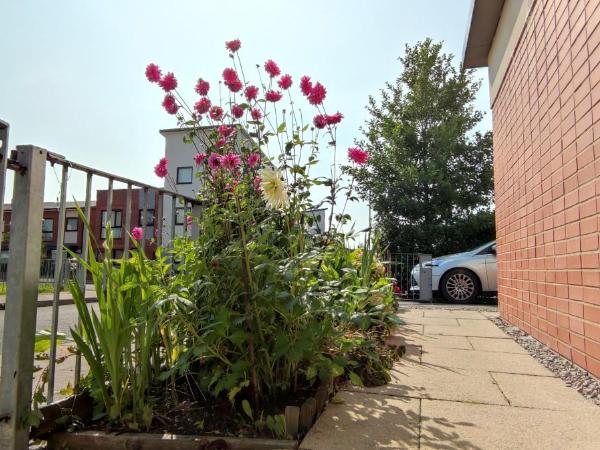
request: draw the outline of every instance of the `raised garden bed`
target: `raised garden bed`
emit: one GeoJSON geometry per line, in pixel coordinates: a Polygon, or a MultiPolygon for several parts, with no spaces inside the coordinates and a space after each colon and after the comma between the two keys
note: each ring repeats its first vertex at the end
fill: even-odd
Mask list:
{"type": "Polygon", "coordinates": [[[334,382],[320,384],[312,396],[305,399],[300,406],[287,406],[284,413],[285,421],[286,439],[275,439],[260,437],[243,437],[221,436],[214,434],[183,434],[167,432],[160,432],[160,427],[155,427],[152,432],[138,433],[102,430],[102,422],[96,423],[92,422],[92,399],[86,395],[73,396],[59,402],[41,408],[43,419],[39,426],[32,428],[31,438],[47,440],[47,449],[89,450],[110,448],[115,450],[124,449],[149,450],[170,449],[184,450],[225,449],[237,450],[250,449],[296,449],[300,438],[305,435],[323,410],[330,397],[334,392],[334,382]],[[73,427],[82,429],[72,431],[65,430],[73,427]]]}

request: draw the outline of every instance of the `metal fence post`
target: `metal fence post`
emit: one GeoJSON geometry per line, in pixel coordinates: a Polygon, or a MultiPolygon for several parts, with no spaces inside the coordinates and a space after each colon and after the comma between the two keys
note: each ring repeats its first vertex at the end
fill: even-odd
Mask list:
{"type": "Polygon", "coordinates": [[[432,255],[420,254],[419,255],[419,300],[423,301],[424,300],[429,301],[433,301],[432,284],[432,269],[430,264],[432,259],[432,255]]]}
{"type": "Polygon", "coordinates": [[[0,251],[4,240],[4,196],[6,179],[6,175],[8,152],[9,124],[1,120],[0,121],[0,251]]]}
{"type": "Polygon", "coordinates": [[[15,173],[14,187],[12,204],[20,206],[12,209],[10,248],[7,279],[7,296],[4,325],[2,362],[0,388],[0,448],[6,450],[23,450],[28,448],[29,425],[28,420],[31,405],[34,347],[36,323],[38,288],[41,255],[43,202],[46,159],[47,154],[46,150],[33,146],[17,146],[17,169],[15,173]]]}

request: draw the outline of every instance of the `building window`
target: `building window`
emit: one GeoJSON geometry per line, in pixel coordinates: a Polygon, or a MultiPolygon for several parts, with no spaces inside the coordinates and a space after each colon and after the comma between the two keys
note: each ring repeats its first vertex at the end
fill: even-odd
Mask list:
{"type": "Polygon", "coordinates": [[[193,175],[193,168],[194,167],[191,166],[187,167],[181,167],[177,168],[177,172],[176,183],[179,184],[190,184],[192,183],[193,175]]]}
{"type": "Polygon", "coordinates": [[[113,256],[112,254],[113,259],[121,259],[123,255],[123,250],[121,249],[114,249],[112,250],[113,256]]]}
{"type": "Polygon", "coordinates": [[[78,229],[78,225],[79,221],[78,218],[66,218],[66,228],[65,226],[66,231],[77,231],[78,229]]]}
{"type": "Polygon", "coordinates": [[[178,225],[182,225],[184,224],[185,208],[181,207],[177,207],[179,208],[176,208],[176,217],[175,224],[178,225]]]}
{"type": "MultiPolygon", "coordinates": [[[[112,231],[113,239],[122,239],[122,214],[121,210],[113,210],[112,213],[112,220],[111,227],[112,231]]],[[[101,239],[106,239],[106,229],[105,227],[107,219],[107,211],[102,211],[101,216],[101,239]]]]}
{"type": "MultiPolygon", "coordinates": [[[[155,216],[155,210],[153,209],[148,209],[146,210],[147,216],[145,226],[154,226],[155,216]]],[[[142,226],[143,220],[142,221],[143,213],[143,209],[142,209],[140,211],[139,209],[138,221],[138,225],[139,223],[141,227],[142,226]]]]}
{"type": "Polygon", "coordinates": [[[52,219],[45,219],[47,218],[43,219],[42,228],[42,240],[45,242],[52,241],[53,239],[53,226],[54,220],[52,219]]]}

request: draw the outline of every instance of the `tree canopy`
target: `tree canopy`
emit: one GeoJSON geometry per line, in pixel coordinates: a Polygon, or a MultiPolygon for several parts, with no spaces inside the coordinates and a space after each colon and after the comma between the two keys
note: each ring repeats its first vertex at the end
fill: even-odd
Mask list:
{"type": "Polygon", "coordinates": [[[428,39],[413,46],[406,46],[405,53],[400,59],[404,69],[394,83],[387,83],[378,101],[371,96],[367,108],[371,116],[362,129],[363,137],[357,142],[370,153],[367,165],[348,169],[357,177],[359,195],[369,201],[375,214],[375,221],[391,251],[432,253],[437,255],[465,250],[494,238],[492,147],[492,134],[476,132],[475,128],[484,115],[474,107],[474,100],[480,85],[472,71],[456,68],[453,64],[453,56],[442,52],[442,45],[428,39]]]}

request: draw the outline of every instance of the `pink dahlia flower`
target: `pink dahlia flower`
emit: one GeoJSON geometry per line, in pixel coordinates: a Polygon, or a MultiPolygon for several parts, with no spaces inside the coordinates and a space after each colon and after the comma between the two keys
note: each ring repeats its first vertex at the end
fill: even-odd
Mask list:
{"type": "Polygon", "coordinates": [[[263,116],[261,110],[257,107],[256,107],[251,110],[251,115],[252,119],[256,121],[260,120],[263,116]]]}
{"type": "Polygon", "coordinates": [[[221,137],[215,142],[215,146],[219,148],[221,148],[226,145],[226,141],[225,139],[221,137]]]}
{"type": "Polygon", "coordinates": [[[311,95],[310,94],[312,90],[312,83],[310,77],[306,76],[302,76],[300,83],[300,87],[302,92],[305,96],[311,95]]]}
{"type": "Polygon", "coordinates": [[[327,124],[330,125],[339,124],[343,118],[344,117],[343,114],[338,111],[335,114],[326,116],[327,120],[327,124]]]}
{"type": "Polygon", "coordinates": [[[208,158],[208,165],[211,170],[215,171],[221,168],[223,164],[222,158],[223,160],[223,158],[220,154],[216,153],[211,153],[209,157],[208,158]]]}
{"type": "Polygon", "coordinates": [[[249,155],[247,161],[250,168],[255,168],[259,164],[261,160],[261,156],[260,153],[253,153],[249,155]]]}
{"type": "Polygon", "coordinates": [[[168,172],[167,168],[168,164],[168,158],[164,157],[160,159],[158,164],[154,167],[154,171],[157,176],[161,178],[165,178],[167,176],[168,172]]]}
{"type": "Polygon", "coordinates": [[[272,90],[270,90],[266,92],[265,97],[267,101],[272,102],[276,102],[282,99],[282,93],[278,91],[272,90]]]}
{"type": "Polygon", "coordinates": [[[242,107],[236,104],[234,104],[231,108],[231,112],[233,116],[233,117],[238,119],[242,117],[244,113],[244,111],[242,107]]]}
{"type": "Polygon", "coordinates": [[[259,176],[255,176],[253,180],[253,186],[256,191],[260,191],[261,189],[262,178],[259,176]]]}
{"type": "Polygon", "coordinates": [[[245,90],[245,94],[246,98],[249,102],[252,100],[256,100],[259,92],[259,88],[253,85],[249,85],[245,90]]]}
{"type": "Polygon", "coordinates": [[[161,77],[161,71],[158,65],[154,64],[155,63],[150,63],[146,68],[145,72],[146,78],[147,76],[148,81],[155,83],[160,81],[161,77]]]}
{"type": "Polygon", "coordinates": [[[231,136],[235,131],[235,127],[232,127],[224,125],[220,125],[217,130],[220,136],[226,139],[227,138],[231,136]]]}
{"type": "Polygon", "coordinates": [[[196,87],[195,85],[195,90],[198,94],[202,96],[206,96],[208,94],[210,86],[209,82],[204,80],[201,77],[197,82],[196,87]]]}
{"type": "Polygon", "coordinates": [[[364,165],[368,161],[369,155],[367,151],[365,151],[359,147],[350,147],[352,148],[348,148],[348,156],[350,160],[359,165],[364,165]]]}
{"type": "Polygon", "coordinates": [[[140,241],[143,237],[143,231],[141,227],[134,227],[131,233],[132,237],[138,241],[140,241]]]}
{"type": "Polygon", "coordinates": [[[278,82],[279,87],[284,90],[285,90],[289,89],[292,85],[292,79],[291,75],[287,74],[281,76],[278,82]]]}
{"type": "Polygon", "coordinates": [[[177,88],[177,81],[173,73],[169,72],[163,76],[158,82],[159,85],[164,91],[169,92],[177,88]]]}
{"type": "Polygon", "coordinates": [[[200,114],[204,114],[208,112],[211,107],[211,103],[209,99],[205,97],[201,97],[199,101],[194,104],[194,109],[200,114]]]}
{"type": "Polygon", "coordinates": [[[321,129],[322,129],[326,127],[328,123],[327,117],[326,115],[318,114],[320,115],[316,115],[313,119],[313,123],[316,128],[321,129]]]}
{"type": "Polygon", "coordinates": [[[225,45],[227,50],[228,50],[232,53],[234,53],[238,51],[241,47],[241,41],[238,39],[237,39],[230,41],[226,41],[225,45]]]}
{"type": "Polygon", "coordinates": [[[186,224],[189,229],[192,226],[193,222],[193,217],[191,215],[187,215],[189,216],[186,216],[186,224]]]}
{"type": "Polygon", "coordinates": [[[204,153],[198,153],[194,155],[194,160],[196,165],[201,165],[206,158],[207,155],[204,153]]]}
{"type": "Polygon", "coordinates": [[[269,75],[272,78],[279,76],[281,72],[279,67],[278,66],[273,60],[269,59],[264,65],[265,70],[269,75]]]}
{"type": "Polygon", "coordinates": [[[229,170],[232,171],[236,170],[240,165],[240,156],[235,153],[227,153],[223,158],[223,167],[224,167],[229,170]]]}
{"type": "Polygon", "coordinates": [[[312,87],[310,94],[308,94],[308,99],[311,104],[316,105],[321,105],[324,100],[326,96],[326,90],[324,86],[318,82],[312,87]]]}
{"type": "Polygon", "coordinates": [[[231,92],[239,92],[243,87],[243,85],[241,81],[240,80],[236,80],[231,83],[225,83],[231,92]]]}
{"type": "Polygon", "coordinates": [[[162,104],[162,105],[167,112],[167,113],[172,114],[176,114],[179,108],[174,97],[170,94],[167,94],[164,98],[162,104]]]}
{"type": "Polygon", "coordinates": [[[211,119],[216,120],[221,120],[223,116],[223,109],[219,106],[215,105],[210,108],[210,112],[209,114],[211,119]]]}
{"type": "Polygon", "coordinates": [[[238,80],[239,78],[237,72],[232,68],[225,68],[223,71],[222,75],[224,80],[226,84],[232,83],[238,80]]]}

